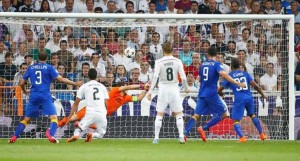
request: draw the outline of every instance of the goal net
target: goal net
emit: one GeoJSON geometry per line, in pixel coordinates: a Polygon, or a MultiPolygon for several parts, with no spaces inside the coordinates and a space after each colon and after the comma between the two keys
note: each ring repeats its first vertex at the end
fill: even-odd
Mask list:
{"type": "MultiPolygon", "coordinates": [[[[1,60],[3,65],[12,62],[12,64],[1,66],[0,111],[0,138],[9,138],[13,133],[18,123],[24,116],[28,99],[17,85],[22,75],[28,66],[37,60],[37,54],[44,49],[50,56],[48,63],[52,64],[62,76],[75,81],[87,81],[86,72],[88,68],[96,68],[98,72],[98,80],[108,86],[121,82],[128,84],[137,84],[147,82],[151,80],[155,66],[155,60],[162,57],[162,42],[169,41],[173,43],[174,55],[184,62],[190,88],[195,91],[188,94],[182,92],[180,102],[182,102],[185,121],[187,122],[194,113],[199,84],[196,78],[199,64],[207,59],[207,51],[210,46],[217,47],[219,61],[224,64],[225,70],[229,71],[231,59],[235,57],[242,61],[250,74],[268,96],[268,100],[263,100],[256,91],[252,89],[257,114],[268,139],[281,140],[294,139],[294,117],[295,109],[294,82],[294,24],[293,15],[202,15],[126,14],[96,14],[34,13],[0,13],[0,32],[1,36],[0,45],[4,46],[5,59],[1,60]],[[122,53],[127,46],[136,49],[136,54],[134,58],[125,58],[122,53]]],[[[146,98],[139,102],[131,102],[124,105],[108,118],[107,132],[104,138],[154,138],[154,125],[157,94],[155,93],[151,101],[146,98]]],[[[53,82],[52,89],[54,103],[58,113],[59,119],[69,115],[76,93],[76,88],[53,82]]],[[[208,130],[208,139],[237,139],[233,126],[233,121],[229,117],[208,130]]],[[[41,114],[39,118],[34,119],[26,128],[20,138],[43,138],[45,130],[49,127],[49,118],[41,114]]],[[[171,111],[167,109],[160,134],[160,138],[178,138],[176,123],[171,111]]],[[[245,116],[242,121],[243,133],[250,139],[258,139],[259,135],[250,118],[245,116]]],[[[56,135],[60,138],[69,138],[73,133],[75,126],[71,123],[58,130],[56,135]]],[[[234,99],[231,90],[226,90],[224,99],[227,104],[230,116],[234,99]]],[[[193,129],[189,138],[198,138],[196,128],[209,120],[212,116],[203,116],[193,129]]],[[[133,95],[140,95],[141,89],[127,92],[133,95]]]]}

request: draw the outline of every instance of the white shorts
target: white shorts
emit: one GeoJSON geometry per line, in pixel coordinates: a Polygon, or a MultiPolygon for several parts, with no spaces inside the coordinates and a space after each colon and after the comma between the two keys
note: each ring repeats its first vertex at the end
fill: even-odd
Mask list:
{"type": "Polygon", "coordinates": [[[87,129],[91,126],[89,125],[95,124],[98,132],[104,133],[105,134],[107,126],[107,119],[105,115],[98,113],[86,113],[82,120],[80,121],[79,126],[80,127],[82,131],[87,129]]]}
{"type": "Polygon", "coordinates": [[[178,86],[173,84],[167,85],[169,84],[160,84],[159,87],[157,102],[156,111],[159,112],[165,112],[166,109],[169,104],[169,106],[172,112],[182,112],[183,110],[182,103],[180,100],[180,90],[178,86]]]}

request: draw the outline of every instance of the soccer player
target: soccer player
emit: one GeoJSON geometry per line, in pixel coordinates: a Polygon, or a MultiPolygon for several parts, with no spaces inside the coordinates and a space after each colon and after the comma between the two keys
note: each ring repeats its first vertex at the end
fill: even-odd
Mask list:
{"type": "Polygon", "coordinates": [[[183,112],[182,114],[183,109],[182,105],[180,101],[180,90],[178,87],[178,72],[182,80],[182,83],[186,92],[188,92],[187,87],[186,76],[184,72],[183,67],[182,61],[172,56],[173,49],[171,42],[164,42],[163,47],[164,57],[156,61],[156,65],[155,69],[152,83],[147,97],[150,101],[151,97],[151,94],[159,77],[159,88],[157,101],[157,105],[156,109],[157,113],[155,121],[155,137],[152,144],[159,144],[159,135],[162,124],[162,121],[165,110],[168,105],[176,117],[176,122],[179,134],[179,142],[183,144],[185,143],[183,132],[183,128],[184,124],[183,119],[183,112]]]}
{"type": "Polygon", "coordinates": [[[223,119],[227,117],[227,109],[225,104],[218,95],[217,87],[219,78],[219,74],[225,79],[234,84],[241,87],[245,87],[245,84],[238,82],[234,80],[225,72],[221,63],[216,60],[217,52],[215,48],[208,48],[208,59],[202,63],[199,71],[200,83],[200,87],[196,107],[194,113],[192,117],[188,122],[185,129],[184,135],[187,136],[194,125],[196,121],[198,121],[201,115],[208,115],[212,114],[213,116],[211,120],[206,123],[202,126],[198,127],[197,131],[204,142],[206,142],[206,135],[204,130],[207,130],[219,122],[223,119]]]}
{"type": "Polygon", "coordinates": [[[47,53],[42,52],[38,55],[39,63],[36,63],[28,67],[23,77],[19,84],[26,95],[28,95],[29,93],[25,88],[25,85],[28,79],[30,79],[31,84],[29,101],[26,108],[25,118],[19,124],[14,134],[9,141],[10,143],[14,143],[31,119],[33,117],[37,117],[39,108],[41,108],[44,115],[49,115],[51,121],[50,124],[50,133],[48,136],[48,140],[53,143],[58,143],[58,140],[54,137],[57,127],[57,114],[50,91],[50,85],[52,81],[56,79],[61,82],[71,85],[80,86],[83,82],[74,82],[60,76],[57,71],[52,65],[46,64],[47,58],[47,53]]]}
{"type": "MultiPolygon", "coordinates": [[[[117,111],[117,109],[127,102],[137,102],[142,100],[145,96],[149,88],[149,85],[147,84],[141,84],[139,85],[130,85],[126,86],[114,87],[109,91],[109,97],[107,107],[107,114],[108,116],[112,114],[117,111]],[[140,93],[139,96],[134,96],[127,94],[127,92],[125,91],[131,90],[138,89],[140,88],[144,88],[145,90],[140,93]]],[[[58,124],[59,127],[63,127],[67,122],[77,121],[82,119],[85,115],[86,111],[86,108],[84,107],[75,114],[69,119],[68,117],[64,117],[58,124]]],[[[122,85],[122,83],[118,83],[121,85],[122,85]]],[[[94,126],[90,126],[93,128],[94,128],[94,126]]]]}
{"type": "Polygon", "coordinates": [[[76,99],[73,105],[72,106],[69,118],[71,118],[73,114],[77,110],[80,100],[85,99],[87,104],[85,117],[81,120],[77,128],[75,129],[74,134],[71,138],[67,139],[67,142],[72,142],[78,140],[81,131],[86,130],[91,124],[95,124],[96,126],[97,132],[93,133],[89,133],[87,136],[87,142],[91,141],[93,135],[97,135],[97,137],[101,137],[102,136],[106,133],[107,121],[106,117],[107,111],[106,106],[107,108],[107,101],[109,97],[107,90],[104,85],[96,81],[97,76],[97,72],[96,69],[92,68],[88,70],[88,76],[90,80],[90,81],[86,83],[78,89],[76,99]]]}
{"type": "Polygon", "coordinates": [[[223,91],[225,87],[229,87],[232,89],[234,96],[234,103],[232,109],[232,116],[231,116],[234,121],[234,128],[236,132],[239,136],[240,138],[239,142],[246,142],[246,138],[244,136],[241,128],[240,121],[243,117],[244,113],[244,109],[246,109],[247,113],[247,115],[251,118],[253,123],[257,129],[260,135],[260,140],[265,140],[265,136],[263,132],[262,133],[262,128],[259,121],[254,112],[255,107],[254,106],[253,97],[250,90],[250,85],[254,87],[254,89],[258,91],[258,93],[260,93],[263,98],[267,99],[267,98],[262,91],[262,89],[258,86],[250,75],[249,73],[242,71],[245,69],[240,69],[240,67],[244,68],[237,59],[232,59],[231,64],[231,71],[229,74],[233,79],[239,82],[245,83],[246,87],[242,88],[235,85],[227,81],[222,82],[220,88],[219,86],[218,93],[223,96],[222,90],[223,91]]]}

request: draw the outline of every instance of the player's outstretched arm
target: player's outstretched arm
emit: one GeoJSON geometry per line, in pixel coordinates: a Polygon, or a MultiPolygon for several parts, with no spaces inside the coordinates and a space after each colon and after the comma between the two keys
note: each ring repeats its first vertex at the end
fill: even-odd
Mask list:
{"type": "Polygon", "coordinates": [[[59,75],[56,79],[60,82],[71,85],[78,86],[80,86],[84,83],[82,81],[74,82],[66,78],[64,78],[60,76],[59,75]]]}
{"type": "Polygon", "coordinates": [[[70,121],[72,117],[75,113],[75,111],[77,111],[79,103],[81,100],[80,98],[76,97],[76,99],[73,104],[69,115],[68,118],[68,120],[66,124],[70,121]]]}
{"type": "Polygon", "coordinates": [[[122,86],[119,88],[120,89],[118,90],[123,92],[127,90],[134,90],[142,88],[145,89],[145,86],[148,84],[146,83],[147,84],[133,85],[122,86]]]}
{"type": "Polygon", "coordinates": [[[261,88],[259,87],[255,81],[251,81],[250,83],[251,87],[252,85],[256,91],[265,99],[267,99],[267,97],[263,92],[261,88]]]}
{"type": "Polygon", "coordinates": [[[246,87],[246,84],[235,81],[232,77],[227,74],[227,72],[226,72],[222,70],[222,71],[219,72],[220,75],[229,82],[234,84],[238,85],[238,86],[243,88],[246,87]]]}

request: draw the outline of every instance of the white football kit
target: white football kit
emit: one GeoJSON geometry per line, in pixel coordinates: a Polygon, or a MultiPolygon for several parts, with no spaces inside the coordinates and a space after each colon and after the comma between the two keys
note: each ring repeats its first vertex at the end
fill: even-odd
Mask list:
{"type": "Polygon", "coordinates": [[[156,110],[159,112],[165,112],[166,107],[169,105],[171,111],[176,112],[181,112],[183,109],[182,105],[180,101],[180,90],[178,87],[178,74],[180,75],[181,79],[186,80],[186,76],[184,72],[182,61],[172,56],[164,56],[164,57],[156,61],[156,65],[154,73],[154,77],[158,77],[159,79],[159,88],[157,102],[156,110]]]}
{"type": "Polygon", "coordinates": [[[106,133],[107,121],[106,117],[107,111],[105,103],[105,100],[109,98],[109,96],[107,90],[104,85],[94,80],[92,80],[88,82],[81,86],[77,92],[77,96],[80,100],[85,99],[86,105],[86,113],[82,120],[80,121],[79,126],[82,129],[80,130],[84,130],[88,129],[91,124],[95,124],[97,128],[98,133],[103,136],[106,133]]]}

